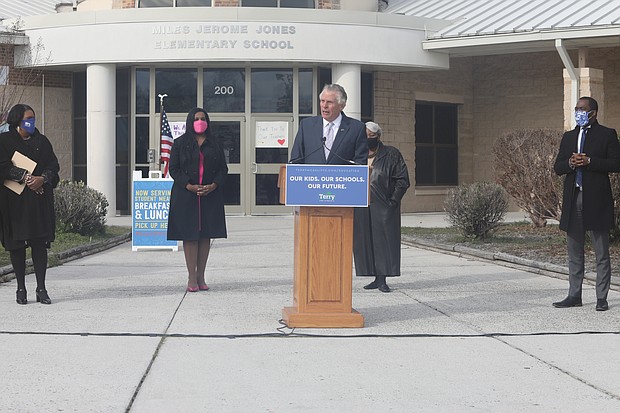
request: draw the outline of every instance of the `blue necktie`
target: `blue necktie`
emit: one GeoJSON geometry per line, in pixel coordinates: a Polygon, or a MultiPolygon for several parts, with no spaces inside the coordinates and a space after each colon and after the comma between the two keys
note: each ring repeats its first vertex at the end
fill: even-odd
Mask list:
{"type": "MultiPolygon", "coordinates": [[[[581,131],[579,141],[578,149],[580,153],[583,153],[585,137],[587,132],[587,128],[581,128],[581,131]]],[[[576,171],[576,183],[579,188],[582,188],[582,184],[583,174],[582,167],[578,167],[576,171]]]]}

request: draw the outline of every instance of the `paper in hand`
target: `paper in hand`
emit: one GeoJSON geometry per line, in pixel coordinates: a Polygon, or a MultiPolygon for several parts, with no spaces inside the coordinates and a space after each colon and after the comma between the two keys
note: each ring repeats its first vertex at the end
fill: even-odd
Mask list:
{"type": "MultiPolygon", "coordinates": [[[[37,164],[32,160],[18,151],[15,151],[12,159],[11,159],[14,165],[20,168],[25,169],[30,173],[33,172],[37,164]]],[[[5,186],[10,189],[18,195],[22,193],[25,187],[25,183],[20,183],[10,180],[5,180],[4,183],[5,186]]]]}

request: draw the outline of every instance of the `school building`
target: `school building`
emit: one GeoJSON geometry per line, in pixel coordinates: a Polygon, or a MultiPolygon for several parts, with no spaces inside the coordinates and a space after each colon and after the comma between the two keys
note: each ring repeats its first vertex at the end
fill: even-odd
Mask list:
{"type": "Polygon", "coordinates": [[[44,71],[34,84],[22,85],[24,102],[36,109],[38,128],[49,137],[61,162],[61,177],[82,181],[107,195],[111,214],[130,214],[132,172],[159,170],[160,124],[160,96],[165,94],[164,107],[170,122],[184,122],[187,112],[198,105],[210,112],[212,131],[223,143],[230,171],[225,191],[227,214],[290,214],[290,208],[278,204],[277,176],[280,164],[287,162],[299,120],[318,114],[318,93],[325,83],[339,83],[348,91],[347,116],[378,122],[384,130],[383,141],[399,148],[408,164],[412,186],[403,200],[402,212],[441,211],[447,190],[459,184],[494,180],[492,146],[496,137],[518,128],[573,128],[573,107],[579,95],[591,95],[600,102],[599,122],[620,129],[620,8],[614,0],[573,1],[393,0],[169,0],[32,0],[28,2],[0,1],[0,93],[15,84],[18,72],[32,65],[44,71]],[[277,127],[277,139],[269,141],[261,131],[277,127]]]}

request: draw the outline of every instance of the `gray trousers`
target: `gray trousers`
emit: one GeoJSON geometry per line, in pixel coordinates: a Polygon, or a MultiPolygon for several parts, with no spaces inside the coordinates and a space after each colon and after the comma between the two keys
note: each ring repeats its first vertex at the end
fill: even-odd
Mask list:
{"type": "MultiPolygon", "coordinates": [[[[582,293],[582,285],[585,273],[584,260],[585,231],[583,223],[583,212],[582,191],[575,189],[576,194],[573,198],[573,207],[568,229],[567,234],[567,242],[569,261],[569,296],[574,297],[581,297],[582,293]]],[[[597,299],[607,299],[611,278],[611,269],[609,249],[609,230],[605,231],[590,231],[592,242],[596,257],[596,269],[597,273],[596,284],[596,291],[597,299]]]]}

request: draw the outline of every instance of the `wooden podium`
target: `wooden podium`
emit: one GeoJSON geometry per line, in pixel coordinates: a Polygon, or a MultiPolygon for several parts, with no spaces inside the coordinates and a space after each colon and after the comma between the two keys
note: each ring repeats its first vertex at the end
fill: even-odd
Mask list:
{"type": "MultiPolygon", "coordinates": [[[[283,319],[288,327],[343,328],[364,328],[364,316],[352,308],[352,261],[353,239],[353,208],[349,207],[295,206],[294,211],[294,294],[292,307],[284,307],[282,311],[283,319]]],[[[286,166],[281,166],[279,180],[280,202],[285,204],[286,166]]]]}

